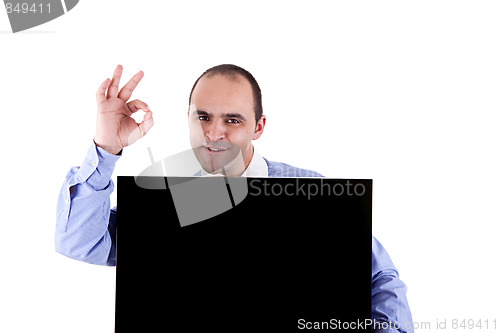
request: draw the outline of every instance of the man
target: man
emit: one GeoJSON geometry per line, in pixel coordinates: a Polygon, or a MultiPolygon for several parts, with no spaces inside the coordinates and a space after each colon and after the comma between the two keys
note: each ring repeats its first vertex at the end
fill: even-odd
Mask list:
{"type": "MultiPolygon", "coordinates": [[[[147,133],[153,125],[152,113],[147,104],[139,100],[128,101],[144,74],[139,72],[119,91],[119,83],[123,70],[122,66],[117,66],[112,79],[106,79],[99,88],[97,94],[98,113],[94,142],[81,166],[72,168],[66,176],[57,204],[56,251],[71,258],[91,263],[105,265],[116,265],[115,233],[116,227],[116,207],[111,210],[109,197],[114,187],[111,177],[116,162],[119,158],[124,147],[132,144],[147,133]],[[137,124],[131,115],[140,109],[146,112],[143,122],[137,124]]],[[[258,83],[251,74],[242,68],[232,65],[221,65],[209,69],[198,78],[191,91],[188,115],[191,146],[201,166],[200,175],[205,176],[220,174],[236,177],[323,177],[314,171],[296,168],[283,163],[268,161],[255,152],[252,142],[261,136],[265,128],[266,118],[262,111],[261,92],[258,83]]],[[[389,324],[378,327],[390,327],[379,332],[413,332],[406,328],[412,321],[406,297],[406,289],[387,253],[379,242],[373,237],[372,242],[372,319],[389,324]]]]}

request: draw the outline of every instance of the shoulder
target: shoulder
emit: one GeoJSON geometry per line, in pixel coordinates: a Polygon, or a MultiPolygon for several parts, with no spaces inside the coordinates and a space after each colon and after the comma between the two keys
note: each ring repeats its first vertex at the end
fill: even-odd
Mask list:
{"type": "Polygon", "coordinates": [[[271,177],[325,177],[318,172],[311,170],[299,168],[280,162],[270,161],[264,158],[264,159],[268,166],[268,176],[271,177]]]}

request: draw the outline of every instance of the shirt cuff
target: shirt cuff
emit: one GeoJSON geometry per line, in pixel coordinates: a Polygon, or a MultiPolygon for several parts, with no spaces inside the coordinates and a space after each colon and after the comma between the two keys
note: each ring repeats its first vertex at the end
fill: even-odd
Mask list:
{"type": "Polygon", "coordinates": [[[70,185],[86,182],[94,188],[94,189],[99,190],[103,189],[107,187],[111,178],[116,163],[121,156],[122,150],[118,155],[110,154],[103,149],[96,146],[95,142],[93,142],[87,153],[87,154],[80,167],[77,173],[75,173],[70,185]]]}

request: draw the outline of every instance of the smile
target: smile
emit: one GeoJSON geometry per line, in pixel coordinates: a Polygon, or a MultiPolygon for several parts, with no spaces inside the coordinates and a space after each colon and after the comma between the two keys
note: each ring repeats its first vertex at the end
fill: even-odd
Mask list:
{"type": "Polygon", "coordinates": [[[205,147],[211,152],[219,152],[227,150],[225,149],[219,148],[205,147]]]}

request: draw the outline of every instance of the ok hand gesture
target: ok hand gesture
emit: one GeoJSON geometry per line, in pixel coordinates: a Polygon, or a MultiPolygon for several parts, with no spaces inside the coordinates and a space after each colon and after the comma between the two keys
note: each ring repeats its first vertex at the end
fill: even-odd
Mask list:
{"type": "Polygon", "coordinates": [[[119,90],[119,84],[123,69],[122,65],[118,65],[115,70],[112,79],[107,79],[102,83],[97,92],[97,113],[96,134],[94,140],[97,145],[112,154],[117,154],[125,147],[133,143],[143,136],[150,130],[154,123],[151,112],[147,104],[139,100],[135,100],[127,102],[136,87],[143,77],[144,73],[140,71],[132,77],[128,83],[119,90]],[[130,116],[138,110],[142,110],[146,112],[143,121],[139,124],[130,116]]]}

